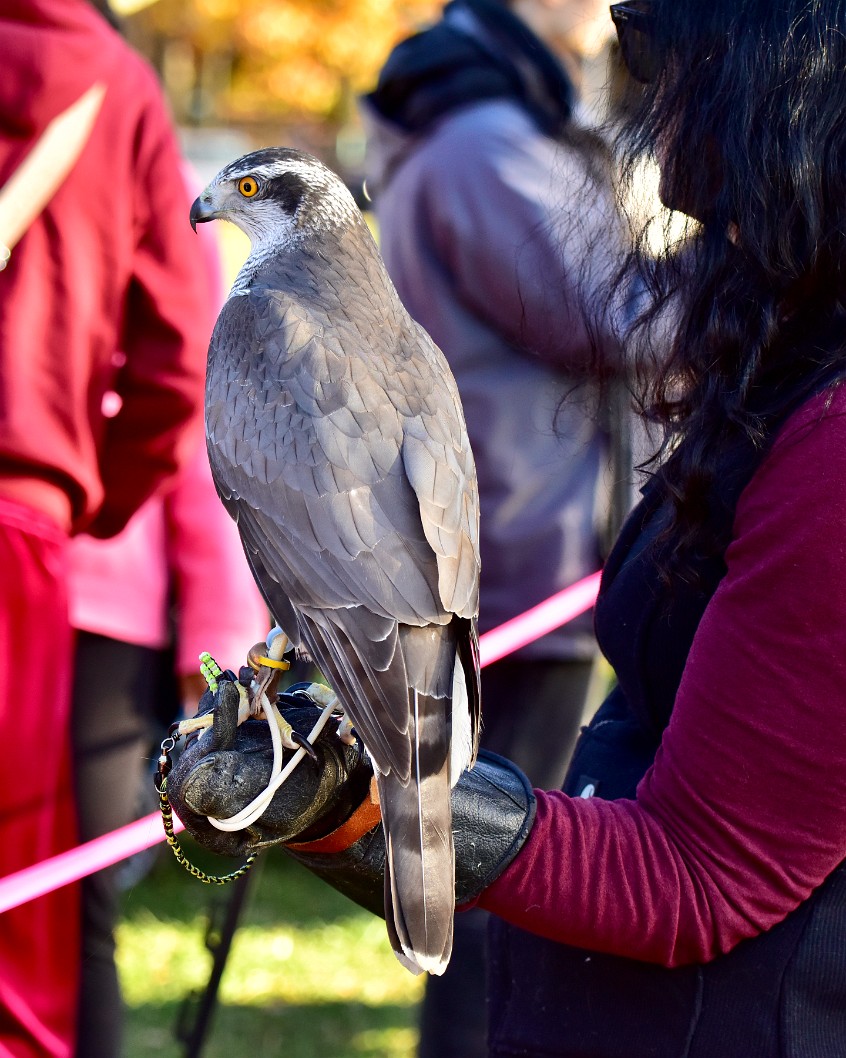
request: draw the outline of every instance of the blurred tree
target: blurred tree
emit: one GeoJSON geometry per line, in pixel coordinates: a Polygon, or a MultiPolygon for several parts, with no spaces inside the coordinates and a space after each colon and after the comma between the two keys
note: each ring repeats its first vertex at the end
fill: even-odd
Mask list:
{"type": "Polygon", "coordinates": [[[381,64],[395,42],[432,18],[442,5],[438,0],[251,0],[160,0],[127,19],[132,41],[151,59],[161,74],[179,120],[194,124],[250,124],[281,120],[293,122],[327,121],[337,128],[346,123],[353,95],[372,86],[381,64]]]}

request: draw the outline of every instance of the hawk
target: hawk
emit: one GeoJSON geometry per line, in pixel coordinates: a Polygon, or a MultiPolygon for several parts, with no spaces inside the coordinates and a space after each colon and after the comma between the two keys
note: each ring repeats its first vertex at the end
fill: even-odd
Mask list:
{"type": "Polygon", "coordinates": [[[406,312],[387,274],[365,220],[343,182],[315,158],[293,149],[273,148],[250,153],[222,169],[192,205],[191,222],[230,220],[250,237],[251,251],[218,318],[209,348],[206,391],[206,432],[210,463],[219,494],[237,524],[252,572],[276,621],[295,646],[314,657],[375,765],[386,843],[385,910],[390,940],[399,960],[414,972],[443,973],[451,951],[454,908],[454,861],[450,806],[450,788],[475,758],[480,722],[477,625],[479,568],[477,480],[457,388],[442,352],[406,312]]]}

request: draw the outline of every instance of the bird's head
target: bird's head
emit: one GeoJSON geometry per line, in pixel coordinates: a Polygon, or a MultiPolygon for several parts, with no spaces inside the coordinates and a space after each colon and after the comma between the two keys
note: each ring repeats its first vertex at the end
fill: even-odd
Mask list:
{"type": "Polygon", "coordinates": [[[247,234],[255,249],[258,245],[290,243],[307,234],[353,223],[360,219],[360,213],[346,186],[334,173],[315,158],[303,152],[287,148],[266,148],[246,155],[229,164],[218,173],[191,206],[190,219],[193,229],[199,223],[219,219],[231,221],[247,234]]]}

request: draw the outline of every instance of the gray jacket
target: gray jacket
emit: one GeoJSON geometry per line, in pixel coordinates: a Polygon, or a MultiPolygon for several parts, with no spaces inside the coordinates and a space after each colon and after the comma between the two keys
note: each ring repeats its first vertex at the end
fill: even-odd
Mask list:
{"type": "MultiPolygon", "coordinates": [[[[602,559],[600,540],[608,508],[608,438],[598,421],[594,388],[587,374],[592,356],[577,289],[581,282],[589,291],[608,261],[606,234],[613,211],[610,193],[597,191],[580,152],[543,135],[522,107],[507,99],[494,99],[453,110],[425,133],[407,134],[364,103],[369,136],[369,177],[386,265],[405,304],[445,353],[458,383],[478,470],[481,501],[481,631],[489,630],[599,568],[602,559]]],[[[523,657],[585,659],[596,652],[590,612],[523,650],[523,657]]]]}

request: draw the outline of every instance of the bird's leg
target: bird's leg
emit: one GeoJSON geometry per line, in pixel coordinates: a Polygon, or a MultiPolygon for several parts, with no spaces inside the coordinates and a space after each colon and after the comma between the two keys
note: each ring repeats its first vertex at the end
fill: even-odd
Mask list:
{"type": "Polygon", "coordinates": [[[253,693],[251,711],[256,716],[263,712],[268,722],[275,722],[279,730],[283,747],[290,749],[302,749],[317,762],[319,758],[311,743],[306,738],[295,731],[271,702],[275,702],[276,692],[281,672],[291,667],[282,659],[289,642],[282,630],[277,630],[267,642],[255,644],[248,653],[248,666],[257,676],[251,683],[253,693]],[[273,716],[269,716],[269,710],[273,712],[273,716]]]}
{"type": "Polygon", "coordinates": [[[253,715],[257,715],[264,707],[264,695],[269,701],[274,699],[281,672],[286,670],[291,666],[282,658],[288,645],[288,638],[280,631],[268,642],[261,642],[254,645],[248,653],[248,665],[257,676],[252,683],[253,696],[252,701],[253,715]]]}
{"type": "MultiPolygon", "coordinates": [[[[237,720],[239,726],[248,718],[263,715],[268,723],[275,723],[279,731],[282,747],[292,750],[302,749],[318,763],[320,759],[309,740],[294,730],[275,705],[271,705],[271,694],[275,700],[275,691],[282,671],[290,667],[282,658],[289,641],[281,632],[274,637],[269,647],[264,643],[256,643],[248,653],[248,665],[241,668],[237,682],[240,699],[237,720]]],[[[212,692],[217,690],[219,677],[224,673],[209,653],[200,654],[201,672],[212,692]]],[[[181,736],[196,731],[204,732],[214,725],[213,713],[209,712],[180,722],[177,729],[181,736]]],[[[322,684],[309,685],[308,694],[320,708],[337,704],[337,699],[331,689],[322,684]]],[[[349,744],[356,743],[349,724],[341,738],[349,744]]]]}

